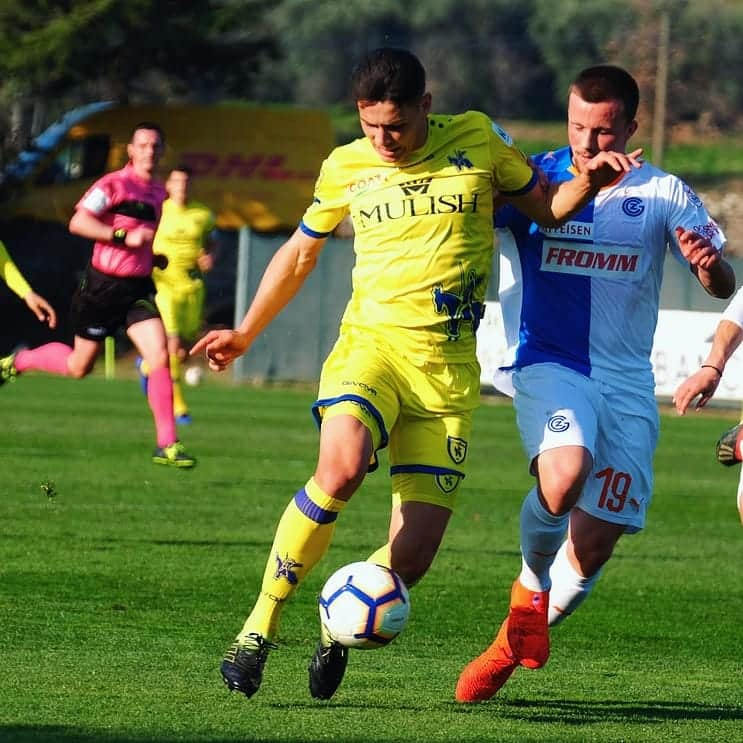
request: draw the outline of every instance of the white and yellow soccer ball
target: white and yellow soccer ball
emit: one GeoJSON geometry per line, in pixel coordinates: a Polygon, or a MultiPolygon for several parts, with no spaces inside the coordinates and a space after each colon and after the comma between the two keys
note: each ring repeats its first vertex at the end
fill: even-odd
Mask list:
{"type": "Polygon", "coordinates": [[[319,611],[321,621],[332,639],[348,648],[373,649],[387,644],[400,634],[407,622],[410,611],[410,601],[408,591],[401,578],[389,568],[370,562],[356,562],[344,566],[331,575],[325,583],[319,597],[319,611]]]}

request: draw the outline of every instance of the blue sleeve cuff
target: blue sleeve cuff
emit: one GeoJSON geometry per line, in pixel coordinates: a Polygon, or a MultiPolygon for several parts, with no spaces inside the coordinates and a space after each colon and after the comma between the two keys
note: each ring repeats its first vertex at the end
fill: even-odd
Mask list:
{"type": "Polygon", "coordinates": [[[309,227],[301,220],[299,227],[303,233],[311,237],[316,238],[322,238],[326,237],[332,233],[328,232],[320,232],[313,230],[309,227]]]}
{"type": "Polygon", "coordinates": [[[538,177],[536,172],[532,169],[532,176],[526,185],[523,187],[514,191],[508,191],[499,189],[502,194],[509,196],[519,196],[527,193],[532,190],[536,183],[538,177]]]}

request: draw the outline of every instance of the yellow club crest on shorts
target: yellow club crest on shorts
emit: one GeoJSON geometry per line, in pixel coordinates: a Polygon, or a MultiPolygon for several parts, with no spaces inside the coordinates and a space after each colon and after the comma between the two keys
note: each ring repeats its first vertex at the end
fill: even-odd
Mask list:
{"type": "Polygon", "coordinates": [[[465,461],[468,447],[467,441],[461,438],[449,436],[447,439],[447,450],[450,457],[454,463],[460,464],[465,461]]]}
{"type": "Polygon", "coordinates": [[[461,475],[454,473],[443,473],[435,476],[435,481],[440,490],[448,494],[453,492],[458,486],[462,478],[461,475]]]}

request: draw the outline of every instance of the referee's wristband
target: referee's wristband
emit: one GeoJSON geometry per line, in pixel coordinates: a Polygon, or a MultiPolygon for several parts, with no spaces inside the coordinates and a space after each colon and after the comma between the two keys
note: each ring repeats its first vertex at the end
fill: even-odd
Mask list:
{"type": "Polygon", "coordinates": [[[700,368],[711,368],[715,370],[718,374],[721,378],[723,374],[723,373],[721,369],[718,367],[713,365],[707,364],[702,364],[700,368]]]}
{"type": "Polygon", "coordinates": [[[113,231],[112,242],[119,245],[124,245],[126,240],[127,232],[124,228],[118,228],[113,231]]]}

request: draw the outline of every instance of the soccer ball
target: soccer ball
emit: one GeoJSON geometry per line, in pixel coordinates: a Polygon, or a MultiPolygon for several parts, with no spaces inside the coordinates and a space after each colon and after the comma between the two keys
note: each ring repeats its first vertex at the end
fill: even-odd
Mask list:
{"type": "Polygon", "coordinates": [[[199,366],[189,366],[184,373],[184,380],[188,386],[198,386],[201,382],[203,378],[203,369],[199,366]]]}
{"type": "Polygon", "coordinates": [[[370,562],[356,562],[343,566],[326,580],[319,597],[319,609],[321,621],[332,639],[348,648],[371,649],[380,647],[392,641],[405,628],[410,610],[410,602],[407,588],[399,576],[389,568],[370,562]]]}

